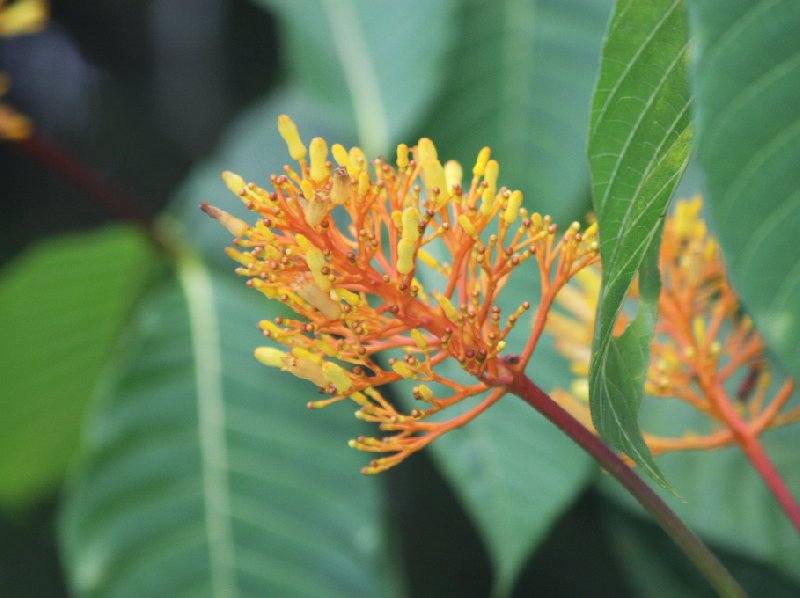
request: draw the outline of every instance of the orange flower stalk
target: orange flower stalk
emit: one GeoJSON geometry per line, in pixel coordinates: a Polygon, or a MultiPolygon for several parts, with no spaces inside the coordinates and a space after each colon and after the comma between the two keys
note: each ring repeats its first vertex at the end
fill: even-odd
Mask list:
{"type": "MultiPolygon", "coordinates": [[[[707,431],[685,430],[680,436],[668,437],[647,433],[643,437],[654,454],[681,450],[714,449],[734,444],[739,445],[763,476],[778,476],[760,444],[759,437],[765,430],[800,421],[800,406],[786,407],[795,386],[790,378],[785,380],[769,398],[772,376],[764,354],[764,344],[750,318],[745,315],[729,283],[716,240],[709,234],[701,217],[702,198],[677,201],[674,214],[666,219],[660,254],[662,286],[659,302],[659,316],[651,349],[651,361],[646,380],[645,392],[655,400],[676,399],[689,405],[706,416],[711,424],[707,431]]],[[[599,294],[600,276],[599,265],[581,272],[560,294],[556,301],[569,315],[552,311],[547,327],[556,337],[556,348],[569,359],[577,376],[570,393],[557,389],[552,396],[587,427],[592,427],[588,404],[587,377],[595,311],[599,294]]],[[[782,489],[771,487],[778,497],[800,523],[800,512],[784,485],[782,489]]],[[[626,325],[624,314],[616,324],[620,333],[626,325]]]]}
{"type": "Polygon", "coordinates": [[[240,264],[237,273],[248,278],[248,285],[293,309],[298,317],[262,321],[263,334],[280,346],[259,347],[254,354],[264,364],[284,370],[315,384],[326,397],[308,405],[319,408],[348,398],[358,404],[357,418],[376,423],[385,435],[352,439],[349,445],[360,450],[385,454],[363,469],[364,473],[377,473],[394,466],[441,435],[467,423],[504,396],[514,370],[523,371],[533,351],[556,293],[574,274],[597,260],[596,226],[582,232],[575,222],[561,235],[549,217],[524,210],[522,193],[498,185],[499,166],[486,147],[479,153],[467,187],[462,186],[462,167],[452,160],[443,165],[431,140],[421,138],[415,148],[398,145],[395,165],[377,158],[370,169],[362,150],[334,145],[330,150],[338,166],[331,164],[327,142],[315,137],[306,149],[292,120],[281,115],[277,126],[299,168],[285,167],[283,175],[272,175],[270,192],[227,171],[222,175],[229,188],[260,218],[252,225],[206,203],[201,207],[228,228],[236,240],[227,254],[240,264]],[[495,302],[512,272],[529,259],[538,263],[544,285],[534,329],[521,357],[503,358],[507,335],[531,306],[527,301],[504,318],[495,302]],[[413,396],[421,405],[406,414],[381,394],[380,387],[402,380],[414,381],[413,396]],[[433,417],[453,405],[475,398],[475,405],[449,420],[433,417]],[[470,376],[458,381],[440,372],[447,360],[455,360],[470,376]]]}

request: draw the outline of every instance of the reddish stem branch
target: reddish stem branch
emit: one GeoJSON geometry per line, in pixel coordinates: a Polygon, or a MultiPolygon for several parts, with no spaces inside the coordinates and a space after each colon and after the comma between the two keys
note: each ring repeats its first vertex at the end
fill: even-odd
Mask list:
{"type": "Polygon", "coordinates": [[[694,564],[721,596],[745,596],[744,591],[723,565],[708,548],[683,522],[669,507],[623,460],[582,424],[554,401],[522,372],[516,370],[508,390],[521,398],[552,422],[599,463],[604,469],[621,483],[654,518],[694,564]]]}

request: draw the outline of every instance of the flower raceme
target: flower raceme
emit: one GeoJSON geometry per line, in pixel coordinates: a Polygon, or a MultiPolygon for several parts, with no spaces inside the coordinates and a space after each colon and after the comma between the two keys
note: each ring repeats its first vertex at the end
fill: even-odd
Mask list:
{"type": "Polygon", "coordinates": [[[284,166],[284,174],[271,176],[269,191],[228,172],[222,174],[227,186],[259,218],[251,224],[205,203],[201,208],[231,231],[235,243],[226,253],[240,265],[236,273],[249,278],[246,284],[293,309],[297,317],[261,321],[262,333],[275,344],[255,349],[257,360],[314,383],[325,397],[308,405],[319,408],[348,398],[358,404],[357,418],[378,424],[381,436],[351,439],[351,447],[384,454],[362,470],[374,474],[390,468],[446,432],[464,425],[501,398],[514,368],[524,369],[532,354],[555,296],[573,275],[597,260],[596,224],[582,231],[576,222],[561,233],[549,217],[524,209],[522,193],[499,185],[499,163],[491,159],[489,147],[480,150],[466,186],[461,165],[452,160],[442,164],[432,140],[421,138],[415,147],[398,145],[394,164],[380,158],[369,162],[360,148],[331,147],[321,138],[313,138],[307,148],[290,118],[281,115],[277,126],[297,167],[284,166]],[[521,356],[504,355],[507,335],[531,306],[526,301],[504,317],[496,301],[511,275],[525,261],[537,264],[542,284],[533,329],[521,356]],[[412,395],[419,405],[405,413],[381,391],[382,387],[403,380],[413,381],[412,395]],[[435,415],[472,398],[475,404],[450,419],[435,415]],[[469,375],[458,381],[441,371],[451,361],[469,375]]]}
{"type": "MultiPolygon", "coordinates": [[[[666,220],[660,254],[662,286],[659,302],[659,315],[651,348],[651,360],[644,387],[650,400],[677,399],[704,415],[710,424],[707,430],[684,430],[676,435],[665,436],[644,432],[645,441],[654,454],[680,450],[719,448],[730,444],[749,445],[765,430],[800,420],[800,407],[785,409],[794,387],[792,379],[785,380],[769,398],[772,375],[766,361],[764,344],[751,319],[742,313],[741,305],[728,282],[716,239],[709,234],[701,216],[702,198],[696,197],[690,200],[679,200],[672,215],[666,220]]],[[[563,309],[550,312],[546,329],[556,337],[556,349],[570,360],[576,378],[569,393],[556,388],[552,397],[588,427],[592,427],[588,403],[588,372],[595,314],[600,288],[600,268],[599,264],[581,271],[561,292],[555,302],[563,309]]],[[[626,327],[624,314],[616,324],[618,333],[626,327]]]]}

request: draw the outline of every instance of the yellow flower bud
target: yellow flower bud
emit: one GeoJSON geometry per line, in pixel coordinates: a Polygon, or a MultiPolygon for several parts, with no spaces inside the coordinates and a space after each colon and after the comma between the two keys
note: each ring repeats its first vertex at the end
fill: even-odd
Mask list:
{"type": "Polygon", "coordinates": [[[315,190],[313,185],[310,181],[306,180],[302,180],[300,183],[300,187],[304,198],[308,201],[312,201],[315,196],[315,190]]]}
{"type": "Polygon", "coordinates": [[[398,254],[396,267],[398,272],[402,274],[409,274],[414,268],[414,257],[417,247],[417,243],[408,239],[401,239],[398,244],[398,254]]]}
{"type": "Polygon", "coordinates": [[[445,170],[446,188],[449,193],[454,186],[461,186],[463,176],[461,164],[454,160],[448,160],[445,165],[445,170]]]}
{"type": "Polygon", "coordinates": [[[492,191],[492,195],[496,192],[499,173],[499,163],[495,160],[488,160],[484,173],[484,180],[492,191]]]}
{"type": "Polygon", "coordinates": [[[445,314],[449,319],[453,320],[457,319],[458,313],[453,305],[448,298],[441,294],[434,291],[434,296],[445,314]]]}
{"type": "Polygon", "coordinates": [[[255,350],[254,354],[257,360],[266,365],[271,367],[282,368],[285,366],[285,362],[288,355],[287,353],[278,349],[271,347],[260,347],[255,350]]]}
{"type": "Polygon", "coordinates": [[[341,167],[334,170],[333,181],[330,196],[331,199],[334,204],[342,205],[346,202],[349,196],[350,182],[350,178],[345,167],[341,167]]]}
{"type": "Polygon", "coordinates": [[[366,196],[371,187],[371,181],[369,175],[366,171],[362,171],[359,175],[358,180],[358,193],[361,198],[366,196]]]}
{"type": "Polygon", "coordinates": [[[302,142],[299,133],[295,124],[290,117],[281,114],[278,118],[278,127],[279,133],[287,144],[288,150],[290,155],[293,160],[301,160],[305,158],[306,154],[306,147],[302,142]]]}
{"type": "Polygon", "coordinates": [[[467,234],[471,237],[475,239],[478,237],[477,232],[473,224],[465,213],[458,216],[458,222],[467,234]]]}
{"type": "Polygon", "coordinates": [[[399,144],[397,147],[397,165],[400,169],[407,168],[409,161],[408,154],[409,150],[407,145],[403,144],[399,144]]]}
{"type": "Polygon", "coordinates": [[[416,207],[409,207],[404,209],[402,215],[402,239],[416,243],[420,237],[419,228],[420,215],[416,207]]]}
{"type": "Polygon", "coordinates": [[[310,178],[316,182],[321,182],[330,174],[326,163],[328,152],[327,144],[323,138],[317,137],[312,139],[309,150],[310,154],[310,178]]]}
{"type": "Polygon", "coordinates": [[[353,386],[353,382],[345,370],[337,364],[332,362],[327,362],[322,365],[323,373],[326,379],[335,386],[337,393],[341,394],[346,392],[353,386]]]}
{"type": "Polygon", "coordinates": [[[511,195],[506,206],[503,216],[505,223],[508,225],[512,224],[517,218],[519,214],[523,198],[521,191],[515,189],[511,195]]]}
{"type": "Polygon", "coordinates": [[[474,166],[472,171],[474,176],[479,177],[483,176],[488,161],[490,157],[491,151],[489,147],[483,147],[480,151],[477,157],[476,162],[474,166]]]}
{"type": "Polygon", "coordinates": [[[415,377],[415,372],[409,365],[402,361],[398,361],[392,365],[392,369],[398,374],[404,378],[411,379],[415,377]]]}
{"type": "Polygon", "coordinates": [[[418,152],[419,162],[423,164],[429,160],[438,160],[438,153],[432,141],[428,138],[421,138],[418,142],[417,150],[418,152]]]}
{"type": "Polygon", "coordinates": [[[245,187],[245,183],[241,176],[238,175],[229,171],[224,171],[221,175],[226,185],[231,192],[240,197],[242,191],[245,187]]]}

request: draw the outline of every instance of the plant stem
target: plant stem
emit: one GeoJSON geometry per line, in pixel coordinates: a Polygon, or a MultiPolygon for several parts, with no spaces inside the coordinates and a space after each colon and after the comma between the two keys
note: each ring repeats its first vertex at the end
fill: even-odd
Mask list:
{"type": "Polygon", "coordinates": [[[739,443],[742,450],[771,492],[785,514],[799,534],[800,532],[800,507],[783,479],[756,436],[752,435],[739,443]]]}
{"type": "Polygon", "coordinates": [[[655,519],[722,597],[746,596],[745,592],[724,566],[709,549],[647,484],[615,453],[596,436],[553,400],[521,371],[515,370],[508,390],[521,398],[558,427],[591,456],[610,474],[619,481],[655,519]]]}

